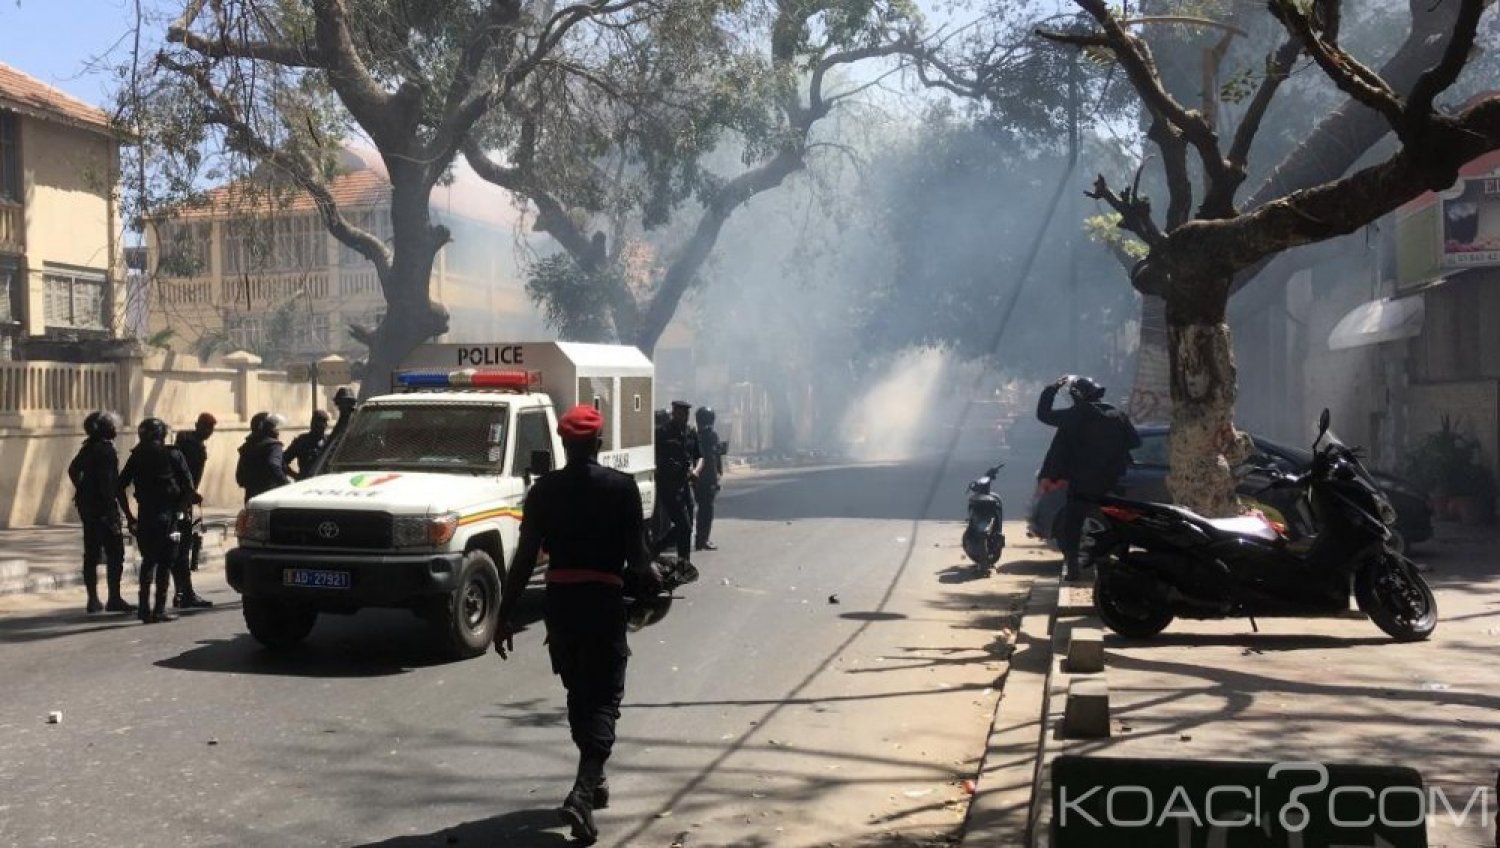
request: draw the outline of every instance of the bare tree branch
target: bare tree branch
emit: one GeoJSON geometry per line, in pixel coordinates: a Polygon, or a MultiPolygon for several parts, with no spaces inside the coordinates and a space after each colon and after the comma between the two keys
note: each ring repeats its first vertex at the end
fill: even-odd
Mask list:
{"type": "Polygon", "coordinates": [[[1267,58],[1266,73],[1237,129],[1227,158],[1232,168],[1244,170],[1248,163],[1250,151],[1268,109],[1283,82],[1287,79],[1293,65],[1302,51],[1302,41],[1291,37],[1274,55],[1267,58]]]}
{"type": "Polygon", "coordinates": [[[1436,97],[1455,83],[1468,62],[1475,45],[1475,40],[1480,20],[1489,3],[1484,0],[1461,0],[1458,18],[1451,38],[1441,60],[1418,80],[1407,101],[1406,113],[1408,121],[1421,121],[1431,113],[1436,97]]]}
{"type": "Polygon", "coordinates": [[[1376,73],[1352,57],[1335,44],[1329,43],[1317,33],[1311,19],[1297,8],[1292,0],[1270,0],[1269,7],[1272,14],[1286,27],[1289,32],[1303,43],[1304,48],[1329,78],[1344,92],[1369,107],[1383,114],[1399,134],[1404,131],[1405,123],[1400,99],[1376,73]]]}

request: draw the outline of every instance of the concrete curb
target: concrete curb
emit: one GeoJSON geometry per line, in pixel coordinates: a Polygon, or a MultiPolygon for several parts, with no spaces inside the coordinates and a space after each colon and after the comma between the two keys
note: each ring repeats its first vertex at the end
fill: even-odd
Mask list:
{"type": "MultiPolygon", "coordinates": [[[[83,582],[81,564],[64,564],[52,559],[42,562],[34,562],[26,558],[6,557],[0,553],[0,596],[45,593],[81,586],[83,582]]],[[[205,534],[199,566],[199,571],[214,571],[222,568],[222,556],[233,544],[230,528],[214,526],[205,534]]],[[[139,552],[127,538],[125,565],[126,582],[137,581],[139,576],[139,552]]],[[[101,565],[101,585],[104,570],[101,565]]]]}
{"type": "Polygon", "coordinates": [[[961,845],[976,848],[1028,845],[1032,831],[1039,763],[1046,744],[1043,735],[1047,713],[1051,671],[1055,665],[1051,625],[1058,598],[1058,588],[1054,581],[1042,579],[1032,585],[1016,640],[1016,652],[1011,656],[977,780],[975,793],[967,813],[961,845]]]}

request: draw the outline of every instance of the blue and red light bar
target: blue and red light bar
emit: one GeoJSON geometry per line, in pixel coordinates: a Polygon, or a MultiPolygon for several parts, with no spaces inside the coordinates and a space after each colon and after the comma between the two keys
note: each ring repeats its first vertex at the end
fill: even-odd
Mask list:
{"type": "Polygon", "coordinates": [[[395,375],[398,386],[409,389],[484,389],[523,392],[541,388],[541,372],[498,370],[465,369],[452,371],[404,371],[395,375]]]}

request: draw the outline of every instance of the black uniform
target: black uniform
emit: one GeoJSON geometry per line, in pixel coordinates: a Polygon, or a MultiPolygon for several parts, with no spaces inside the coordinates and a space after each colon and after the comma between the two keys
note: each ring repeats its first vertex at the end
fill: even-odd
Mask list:
{"type": "Polygon", "coordinates": [[[702,469],[693,485],[696,504],[696,542],[699,550],[709,546],[714,518],[714,503],[718,492],[723,471],[723,458],[720,440],[713,426],[700,426],[697,432],[696,444],[703,463],[702,469]]]}
{"type": "Polygon", "coordinates": [[[208,457],[205,440],[194,431],[184,431],[177,434],[174,447],[182,453],[193,479],[195,490],[201,487],[208,457]]]}
{"type": "Polygon", "coordinates": [[[169,573],[175,561],[177,544],[172,538],[181,512],[185,511],[194,491],[191,473],[182,453],[159,442],[144,442],[134,449],[119,476],[117,490],[121,499],[132,485],[138,506],[136,536],[141,555],[140,572],[140,607],[143,620],[147,617],[153,580],[155,584],[155,612],[159,617],[165,612],[169,573]]]}
{"type": "Polygon", "coordinates": [[[689,560],[692,544],[692,526],[689,483],[691,472],[698,458],[697,440],[692,430],[685,425],[670,422],[656,431],[656,479],[658,508],[664,513],[662,521],[667,529],[657,540],[653,554],[659,554],[674,545],[680,560],[689,560]]]}
{"type": "Polygon", "coordinates": [[[239,449],[239,457],[236,470],[236,483],[245,490],[245,502],[263,493],[291,482],[285,468],[283,444],[273,436],[251,435],[239,449]]]}
{"type": "Polygon", "coordinates": [[[1127,414],[1102,401],[1077,402],[1070,408],[1058,410],[1052,408],[1059,386],[1053,385],[1044,389],[1038,402],[1037,418],[1044,423],[1058,428],[1047,462],[1053,464],[1048,472],[1068,481],[1069,499],[1065,507],[1059,542],[1071,566],[1076,554],[1083,523],[1093,506],[1088,500],[1106,494],[1116,487],[1130,463],[1130,451],[1140,446],[1141,441],[1127,414]]]}
{"type": "MultiPolygon", "coordinates": [[[[182,534],[173,569],[173,577],[175,585],[175,596],[182,599],[191,599],[196,597],[191,581],[191,573],[195,566],[193,560],[198,541],[194,535],[192,513],[188,510],[178,528],[182,534]]],[[[201,491],[208,456],[205,439],[192,430],[177,433],[174,448],[182,454],[191,474],[194,491],[201,491]]]]}
{"type": "Polygon", "coordinates": [[[295,437],[284,452],[283,465],[290,479],[306,479],[312,475],[316,462],[329,443],[329,437],[326,431],[322,433],[310,431],[295,437]],[[291,472],[294,460],[297,464],[295,473],[291,472]]]}
{"type": "Polygon", "coordinates": [[[535,483],[526,497],[518,547],[507,580],[499,615],[501,626],[509,626],[543,548],[549,553],[545,613],[550,660],[567,691],[569,727],[580,756],[579,779],[597,787],[615,740],[615,726],[623,696],[628,655],[624,587],[627,575],[640,573],[647,565],[643,539],[642,501],[634,478],[589,460],[571,459],[563,469],[544,475],[535,483]]]}
{"type": "Polygon", "coordinates": [[[98,568],[101,558],[105,562],[109,606],[115,608],[123,607],[121,589],[124,567],[124,541],[122,519],[117,498],[119,463],[117,452],[112,440],[92,438],[86,440],[68,468],[68,475],[75,489],[74,501],[83,526],[83,574],[91,612],[99,607],[97,596],[98,568]]]}

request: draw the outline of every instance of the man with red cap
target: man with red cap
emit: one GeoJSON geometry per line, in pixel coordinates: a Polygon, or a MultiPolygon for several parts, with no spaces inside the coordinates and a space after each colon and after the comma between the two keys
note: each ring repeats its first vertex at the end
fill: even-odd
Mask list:
{"type": "Polygon", "coordinates": [[[603,769],[611,753],[624,690],[628,651],[625,588],[627,580],[649,580],[647,553],[644,546],[642,500],[633,477],[597,464],[604,418],[592,406],[577,406],[564,415],[557,426],[566,452],[566,466],[536,480],[526,497],[517,552],[508,574],[499,613],[495,647],[502,659],[508,658],[517,629],[516,609],[544,548],[549,558],[546,577],[545,620],[551,664],[566,689],[569,726],[580,757],[575,783],[558,812],[575,837],[588,845],[598,838],[592,810],[608,806],[608,788],[603,769]]]}

